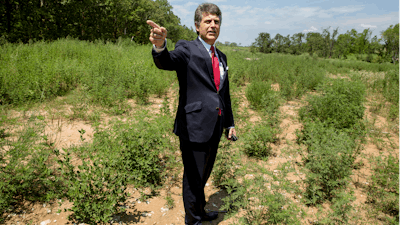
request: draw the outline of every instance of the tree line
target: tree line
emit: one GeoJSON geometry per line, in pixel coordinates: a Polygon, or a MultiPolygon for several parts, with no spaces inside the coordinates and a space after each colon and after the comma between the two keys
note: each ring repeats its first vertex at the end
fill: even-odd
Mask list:
{"type": "Polygon", "coordinates": [[[0,0],[0,37],[10,42],[29,42],[29,40],[55,40],[59,38],[71,37],[83,40],[94,40],[98,39],[109,40],[115,40],[121,37],[128,37],[138,43],[148,43],[148,38],[150,27],[146,24],[146,20],[152,20],[168,29],[168,38],[174,42],[180,39],[193,40],[197,35],[195,30],[180,24],[180,20],[172,11],[172,7],[167,0],[53,0],[0,0]]]}
{"type": "Polygon", "coordinates": [[[253,52],[257,51],[265,53],[284,53],[297,55],[307,53],[321,57],[328,58],[339,58],[346,59],[349,55],[353,54],[363,60],[371,62],[383,62],[388,61],[393,63],[398,62],[399,54],[399,24],[389,26],[386,30],[381,33],[381,39],[376,36],[372,37],[372,31],[368,28],[359,33],[354,29],[342,34],[337,33],[339,28],[334,29],[326,28],[320,33],[316,32],[302,33],[298,33],[291,35],[283,36],[278,33],[273,39],[270,34],[265,32],[260,33],[251,47],[253,52]]]}

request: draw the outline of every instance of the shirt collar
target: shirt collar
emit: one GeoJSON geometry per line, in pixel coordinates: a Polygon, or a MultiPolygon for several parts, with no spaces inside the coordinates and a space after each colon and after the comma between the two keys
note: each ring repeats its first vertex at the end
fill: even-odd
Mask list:
{"type": "MultiPolygon", "coordinates": [[[[207,43],[199,36],[198,37],[198,38],[202,43],[207,50],[209,53],[210,51],[211,45],[207,43]]],[[[216,49],[215,44],[213,45],[214,47],[214,49],[216,49]]]]}

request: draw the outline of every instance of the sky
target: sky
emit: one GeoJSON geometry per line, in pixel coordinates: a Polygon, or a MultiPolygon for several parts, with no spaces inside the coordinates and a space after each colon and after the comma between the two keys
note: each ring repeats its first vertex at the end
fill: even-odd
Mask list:
{"type": "Polygon", "coordinates": [[[230,42],[235,42],[243,46],[250,46],[262,31],[270,34],[272,38],[278,33],[284,36],[291,35],[301,32],[305,33],[310,32],[320,32],[328,27],[331,31],[339,26],[339,34],[355,29],[359,32],[369,28],[373,31],[372,36],[381,36],[381,32],[387,29],[390,25],[394,25],[399,22],[399,0],[363,0],[309,0],[305,1],[287,0],[274,1],[248,0],[210,0],[206,1],[202,0],[167,0],[173,8],[173,13],[179,17],[182,25],[195,28],[194,23],[194,13],[198,5],[205,2],[210,2],[218,5],[222,12],[222,21],[220,35],[218,39],[221,43],[230,42]]]}

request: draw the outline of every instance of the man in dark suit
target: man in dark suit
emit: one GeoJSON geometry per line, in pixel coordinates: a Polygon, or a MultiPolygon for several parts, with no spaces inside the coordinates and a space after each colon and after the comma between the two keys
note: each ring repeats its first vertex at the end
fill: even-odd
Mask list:
{"type": "Polygon", "coordinates": [[[219,35],[222,17],[220,9],[216,5],[209,3],[203,3],[195,10],[195,26],[199,36],[196,40],[190,41],[181,40],[176,43],[175,51],[167,51],[166,43],[167,30],[152,21],[146,21],[152,27],[149,40],[153,43],[153,58],[156,66],[163,70],[176,70],[179,83],[179,103],[174,126],[174,133],[179,136],[181,152],[184,166],[183,185],[183,196],[185,211],[185,223],[199,225],[203,221],[215,220],[218,216],[218,212],[205,212],[204,207],[206,203],[204,192],[205,185],[211,173],[215,160],[220,139],[224,128],[229,129],[228,140],[232,135],[236,135],[230,97],[227,60],[225,54],[215,48],[214,44],[219,35]]]}

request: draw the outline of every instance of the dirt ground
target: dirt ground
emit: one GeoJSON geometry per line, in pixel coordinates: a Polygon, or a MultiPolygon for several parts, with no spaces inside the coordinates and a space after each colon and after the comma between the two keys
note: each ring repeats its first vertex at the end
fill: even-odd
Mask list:
{"type": "MultiPolygon", "coordinates": [[[[140,193],[133,187],[128,187],[127,191],[131,194],[125,205],[126,211],[123,215],[115,216],[113,224],[172,224],[179,225],[184,224],[184,212],[181,186],[179,182],[169,190],[176,206],[168,210],[166,203],[167,190],[161,190],[158,196],[151,198],[144,202],[139,201],[140,193]]],[[[296,130],[301,129],[302,125],[297,118],[297,110],[305,103],[300,100],[286,102],[280,107],[282,132],[279,136],[280,141],[273,146],[275,156],[266,161],[247,159],[242,160],[252,160],[270,171],[275,171],[278,165],[291,160],[302,161],[301,156],[297,154],[282,154],[283,149],[299,148],[296,143],[296,130]]],[[[13,210],[18,213],[9,214],[5,224],[35,224],[39,225],[54,224],[74,224],[66,218],[72,213],[65,210],[73,206],[71,202],[59,199],[50,204],[24,202],[23,211],[13,210]]],[[[56,149],[72,147],[82,145],[81,134],[77,131],[83,129],[87,132],[83,136],[88,143],[93,139],[94,129],[88,122],[76,119],[72,121],[61,117],[55,120],[47,117],[49,113],[43,109],[37,109],[34,113],[44,116],[48,122],[44,132],[54,141],[56,149]]],[[[355,199],[353,205],[362,206],[365,202],[367,197],[364,190],[355,185],[366,184],[371,173],[368,160],[364,159],[364,167],[352,175],[355,199]]],[[[214,211],[219,209],[223,204],[222,200],[228,193],[215,187],[210,179],[206,185],[205,192],[207,202],[206,209],[214,211]]],[[[398,148],[399,144],[398,135],[387,129],[387,122],[385,118],[371,113],[367,104],[366,119],[375,119],[375,126],[379,128],[379,132],[385,132],[389,134],[384,142],[393,142],[398,148]]],[[[247,120],[252,123],[257,123],[261,117],[254,111],[250,109],[243,90],[240,94],[240,108],[247,111],[249,116],[247,120]]],[[[364,147],[362,154],[369,156],[379,155],[383,150],[370,140],[364,147]]],[[[239,212],[236,216],[225,220],[222,212],[217,219],[211,222],[203,222],[203,224],[217,224],[222,225],[235,224],[237,219],[243,214],[239,212]]],[[[148,106],[151,112],[159,113],[162,106],[163,98],[152,97],[148,106]]],[[[312,223],[319,209],[310,207],[305,209],[308,215],[303,221],[304,224],[312,223]]],[[[294,183],[301,181],[306,177],[296,168],[296,173],[289,174],[287,179],[294,183]]],[[[242,124],[236,124],[239,138],[242,124]]],[[[107,121],[112,118],[102,115],[101,121],[107,121]]],[[[19,112],[15,112],[13,116],[23,119],[19,112]]],[[[139,106],[132,102],[132,110],[136,110],[139,106]]],[[[299,202],[299,198],[293,195],[293,201],[299,202]]],[[[361,214],[366,214],[366,211],[362,211],[362,207],[358,207],[361,214]]],[[[172,109],[174,100],[170,100],[170,108],[172,109]]],[[[169,93],[170,99],[176,94],[169,93]]],[[[251,177],[250,173],[245,179],[251,177]]],[[[68,105],[64,110],[68,111],[68,105]]]]}

